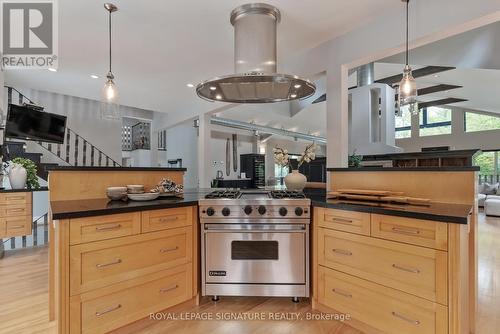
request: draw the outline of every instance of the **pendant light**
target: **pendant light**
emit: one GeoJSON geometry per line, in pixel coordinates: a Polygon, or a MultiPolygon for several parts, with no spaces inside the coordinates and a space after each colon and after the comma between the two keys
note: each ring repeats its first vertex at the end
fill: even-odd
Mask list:
{"type": "Polygon", "coordinates": [[[402,2],[406,2],[406,47],[405,56],[406,64],[403,73],[403,77],[399,85],[398,100],[400,109],[403,105],[404,106],[408,105],[410,112],[414,115],[418,114],[419,111],[417,99],[417,87],[416,82],[412,74],[412,70],[409,64],[409,0],[402,0],[402,2]]]}
{"type": "Polygon", "coordinates": [[[101,117],[104,119],[120,119],[121,115],[120,114],[118,99],[118,93],[116,85],[114,81],[115,78],[112,72],[112,38],[111,32],[112,24],[111,17],[112,13],[118,10],[118,9],[114,4],[110,3],[105,3],[104,7],[108,13],[109,17],[109,70],[106,76],[106,81],[104,86],[102,90],[101,103],[101,117]]]}

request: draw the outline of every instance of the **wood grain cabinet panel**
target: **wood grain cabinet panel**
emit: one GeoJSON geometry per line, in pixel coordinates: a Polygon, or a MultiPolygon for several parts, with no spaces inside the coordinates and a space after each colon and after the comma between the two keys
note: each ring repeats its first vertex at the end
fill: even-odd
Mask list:
{"type": "Polygon", "coordinates": [[[0,218],[0,221],[3,221],[5,226],[5,236],[8,237],[20,236],[29,235],[32,233],[32,227],[31,216],[14,216],[12,217],[4,218],[0,218]]]}
{"type": "Polygon", "coordinates": [[[31,207],[31,205],[22,204],[18,204],[16,205],[4,205],[0,206],[0,217],[4,217],[23,216],[31,216],[32,212],[31,207]]]}
{"type": "Polygon", "coordinates": [[[440,222],[425,220],[400,217],[384,215],[372,214],[371,221],[371,235],[375,237],[437,249],[444,250],[448,250],[448,239],[447,224],[440,222]]]}
{"type": "Polygon", "coordinates": [[[6,235],[6,225],[7,225],[5,220],[4,219],[0,219],[0,237],[2,237],[6,235]]]}
{"type": "Polygon", "coordinates": [[[443,334],[448,333],[447,307],[415,296],[380,285],[343,273],[320,266],[318,270],[318,302],[342,313],[349,314],[353,318],[361,321],[385,333],[396,334],[443,334]]]}
{"type": "Polygon", "coordinates": [[[146,211],[142,212],[142,232],[144,233],[157,231],[192,225],[193,223],[192,207],[181,207],[179,208],[175,208],[159,210],[146,211]]]}
{"type": "Polygon", "coordinates": [[[70,308],[71,333],[95,334],[108,332],[148,316],[152,312],[157,312],[190,299],[192,294],[192,267],[187,264],[122,283],[80,295],[72,297],[70,308]]]}
{"type": "Polygon", "coordinates": [[[70,245],[109,239],[133,235],[140,234],[141,218],[140,212],[135,213],[129,213],[83,218],[71,219],[70,224],[70,245]]]}
{"type": "Polygon", "coordinates": [[[318,232],[318,261],[321,265],[359,277],[424,298],[447,305],[447,252],[425,248],[348,233],[320,228],[318,232]]]}
{"type": "Polygon", "coordinates": [[[318,209],[318,226],[336,230],[365,235],[370,235],[370,213],[365,213],[333,209],[322,209],[318,209]]]}
{"type": "Polygon", "coordinates": [[[26,193],[20,192],[15,192],[11,193],[8,193],[0,194],[0,205],[24,205],[31,204],[31,193],[25,192],[26,193]]]}
{"type": "Polygon", "coordinates": [[[192,228],[184,227],[159,232],[102,241],[79,245],[71,246],[70,251],[70,270],[71,274],[70,289],[72,295],[109,285],[148,274],[192,261],[192,228]]]}

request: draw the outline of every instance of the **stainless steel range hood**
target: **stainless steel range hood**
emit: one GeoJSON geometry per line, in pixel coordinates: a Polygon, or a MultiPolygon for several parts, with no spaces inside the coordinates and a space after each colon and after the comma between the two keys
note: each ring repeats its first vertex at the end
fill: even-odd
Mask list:
{"type": "Polygon", "coordinates": [[[267,103],[294,100],[308,97],[314,94],[316,88],[314,84],[308,80],[302,79],[294,75],[276,73],[277,57],[276,37],[277,25],[280,21],[281,15],[278,9],[267,4],[258,3],[254,4],[246,4],[235,9],[231,12],[230,21],[234,28],[234,43],[235,70],[236,74],[228,75],[214,78],[201,83],[195,88],[199,97],[212,101],[219,101],[235,103],[267,103]]]}

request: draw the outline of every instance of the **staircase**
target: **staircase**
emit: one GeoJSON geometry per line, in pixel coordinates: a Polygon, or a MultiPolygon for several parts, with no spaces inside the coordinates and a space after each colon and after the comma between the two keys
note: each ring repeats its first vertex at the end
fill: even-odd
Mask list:
{"type": "MultiPolygon", "coordinates": [[[[74,166],[107,167],[120,167],[121,165],[102,151],[88,140],[67,126],[66,130],[64,143],[59,144],[40,142],[6,141],[5,144],[10,153],[8,158],[12,159],[18,156],[28,158],[34,161],[39,167],[40,177],[46,180],[47,173],[46,168],[53,165],[74,166]]],[[[7,102],[21,105],[25,103],[35,104],[32,100],[25,96],[15,88],[7,86],[7,102]]]]}

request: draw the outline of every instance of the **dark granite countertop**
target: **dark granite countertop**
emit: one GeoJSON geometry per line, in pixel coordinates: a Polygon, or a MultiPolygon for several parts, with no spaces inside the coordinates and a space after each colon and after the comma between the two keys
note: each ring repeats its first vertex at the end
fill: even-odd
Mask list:
{"type": "Polygon", "coordinates": [[[25,192],[32,192],[43,191],[47,191],[49,190],[48,187],[41,187],[38,189],[8,189],[6,188],[0,189],[0,193],[8,193],[25,192]]]}
{"type": "Polygon", "coordinates": [[[54,220],[78,218],[105,215],[140,211],[171,208],[178,207],[197,205],[199,199],[204,197],[207,191],[186,191],[182,198],[175,198],[159,199],[151,201],[111,201],[105,198],[97,199],[80,200],[58,201],[53,201],[50,203],[52,212],[52,217],[54,220]]]}
{"type": "Polygon", "coordinates": [[[76,166],[51,166],[47,167],[47,171],[185,171],[188,169],[184,168],[159,167],[104,167],[76,166]]]}
{"type": "Polygon", "coordinates": [[[464,172],[479,171],[481,167],[477,166],[450,166],[448,167],[371,167],[351,168],[353,167],[345,168],[327,168],[327,171],[332,172],[365,172],[378,171],[389,172],[400,171],[407,172],[405,171],[424,172],[464,172]]]}
{"type": "MultiPolygon", "coordinates": [[[[389,215],[451,223],[467,224],[469,215],[473,209],[471,205],[439,203],[433,203],[421,206],[401,204],[392,204],[363,201],[327,200],[324,191],[313,191],[305,194],[311,199],[312,206],[354,211],[389,215]]],[[[76,200],[64,201],[55,201],[51,202],[51,207],[53,218],[57,220],[123,213],[147,210],[152,210],[197,205],[199,200],[214,189],[197,189],[195,190],[186,190],[182,198],[168,199],[160,199],[152,201],[139,202],[133,201],[124,202],[105,199],[76,200]]]]}
{"type": "Polygon", "coordinates": [[[332,199],[327,199],[323,196],[309,196],[312,202],[312,206],[329,208],[352,211],[389,215],[396,216],[452,223],[467,224],[469,215],[472,211],[472,206],[463,204],[435,203],[430,203],[427,205],[414,205],[363,201],[351,201],[332,199]]]}

